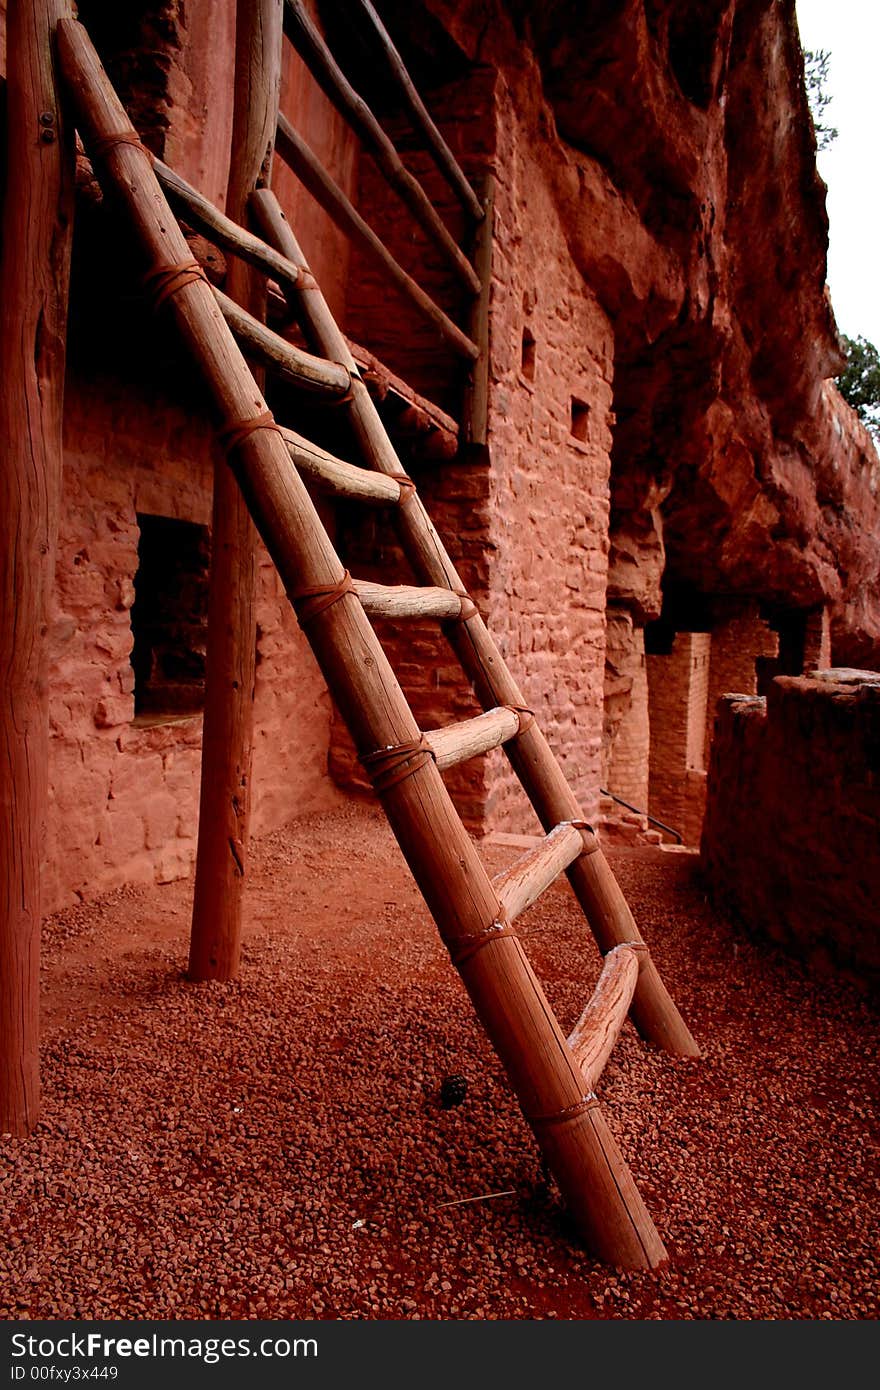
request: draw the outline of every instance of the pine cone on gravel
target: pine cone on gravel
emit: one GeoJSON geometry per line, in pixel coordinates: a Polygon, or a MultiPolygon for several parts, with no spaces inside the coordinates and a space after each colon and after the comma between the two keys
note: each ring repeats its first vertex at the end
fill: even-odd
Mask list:
{"type": "Polygon", "coordinates": [[[466,1098],[468,1086],[466,1078],[458,1073],[444,1077],[440,1090],[440,1104],[443,1109],[453,1108],[461,1104],[466,1098]]]}

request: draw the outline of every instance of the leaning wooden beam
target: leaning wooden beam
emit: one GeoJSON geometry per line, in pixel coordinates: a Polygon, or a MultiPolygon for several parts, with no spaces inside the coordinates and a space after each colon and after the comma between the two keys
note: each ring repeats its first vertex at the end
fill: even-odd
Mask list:
{"type": "Polygon", "coordinates": [[[302,284],[304,275],[302,268],[292,263],[259,238],[221,212],[203,195],[160,159],[153,157],[153,165],[158,179],[173,206],[198,230],[212,242],[289,288],[296,288],[302,284]]]}
{"type": "Polygon", "coordinates": [[[466,443],[480,447],[486,446],[488,442],[492,263],[493,259],[496,185],[494,175],[488,174],[483,182],[484,218],[477,227],[474,258],[481,282],[480,294],[471,306],[469,330],[479,349],[479,358],[470,365],[463,412],[463,430],[466,443]]]}
{"type": "Polygon", "coordinates": [[[342,190],[327,172],[313,152],[282,113],[279,117],[277,140],[278,152],[335,224],[367,252],[386,273],[391,281],[434,326],[443,340],[455,353],[472,361],[480,355],[478,347],[448,316],[400,265],[352,205],[342,190]]]}
{"type": "Polygon", "coordinates": [[[0,1133],[26,1136],[39,1119],[39,979],[41,904],[40,864],[45,850],[48,811],[48,631],[54,575],[61,484],[63,395],[74,176],[73,136],[63,120],[52,62],[53,33],[58,19],[71,11],[65,0],[10,0],[7,10],[6,175],[0,246],[0,599],[0,1021],[0,1133]]]}
{"type": "Polygon", "coordinates": [[[509,709],[498,708],[459,723],[425,732],[425,738],[434,753],[437,766],[441,771],[471,759],[501,745],[518,734],[520,727],[520,717],[517,712],[509,709]]]}
{"type": "Polygon", "coordinates": [[[595,1089],[626,1018],[639,975],[641,949],[621,943],[607,955],[595,991],[569,1037],[569,1044],[591,1086],[595,1089]]]}
{"type": "Polygon", "coordinates": [[[587,846],[581,829],[571,824],[563,824],[558,826],[539,844],[522,855],[508,868],[493,878],[493,884],[509,920],[513,921],[533,903],[577,857],[593,846],[592,835],[587,846]]]}
{"type": "MultiPolygon", "coordinates": [[[[220,457],[214,467],[211,554],[198,837],[188,974],[191,980],[232,980],[239,971],[243,902],[249,835],[256,645],[257,534],[246,503],[225,458],[220,457]]],[[[232,146],[226,202],[231,217],[244,222],[249,197],[257,183],[269,177],[277,119],[282,59],[282,0],[237,0],[232,146]]],[[[266,283],[256,267],[234,258],[227,273],[230,296],[261,319],[266,315],[266,283]]]]}
{"type": "Polygon", "coordinates": [[[439,167],[465,207],[477,221],[483,216],[483,210],[480,201],[427,110],[400,55],[370,0],[359,0],[360,6],[372,23],[391,69],[417,128],[422,134],[439,167]]]}
{"type": "MultiPolygon", "coordinates": [[[[504,748],[547,833],[560,823],[584,818],[579,803],[536,723],[504,748]]],[[[643,940],[601,849],[577,858],[566,872],[603,955],[618,944],[643,940]]],[[[448,625],[445,632],[485,709],[528,705],[482,619],[477,615],[466,622],[448,625]]],[[[676,1055],[697,1057],[700,1051],[649,956],[643,965],[633,1002],[633,1019],[645,1038],[676,1055]]],[[[396,523],[406,556],[420,582],[461,591],[465,587],[419,497],[396,513],[396,523]]],[[[351,422],[365,459],[381,473],[398,474],[403,467],[385,432],[366,387],[355,380],[349,409],[351,422]]],[[[312,349],[349,366],[354,361],[320,290],[293,295],[312,349]]],[[[302,251],[272,191],[260,189],[252,198],[258,223],[271,243],[302,262],[302,251]]]]}
{"type": "MultiPolygon", "coordinates": [[[[517,938],[498,930],[499,900],[431,758],[420,753],[404,778],[387,766],[381,772],[383,805],[397,839],[579,1228],[598,1254],[610,1262],[634,1268],[656,1267],[667,1255],[593,1094],[585,1094],[584,1081],[517,938]]],[[[294,597],[307,638],[362,759],[382,749],[408,758],[407,749],[419,749],[421,734],[383,650],[356,595],[347,589],[345,572],[278,432],[253,426],[267,407],[205,281],[195,278],[177,287],[169,302],[180,336],[202,370],[220,418],[246,425],[231,456],[238,479],[287,592],[294,597]]],[[[129,142],[134,132],[82,26],[68,21],[59,27],[59,53],[86,146],[104,141],[103,177],[127,208],[142,249],[158,269],[170,269],[188,257],[186,238],[175,224],[145,154],[129,142]]]]}
{"type": "Polygon", "coordinates": [[[274,332],[225,293],[214,287],[214,294],[226,321],[243,347],[246,354],[281,379],[297,387],[336,398],[346,394],[350,387],[350,374],[344,367],[303,351],[274,332]]]}
{"type": "Polygon", "coordinates": [[[387,506],[398,504],[408,489],[395,480],[342,461],[290,429],[282,426],[281,431],[291,458],[300,473],[315,485],[318,491],[334,496],[375,505],[387,506]]]}
{"type": "Polygon", "coordinates": [[[406,204],[427,234],[441,250],[465,286],[475,295],[481,290],[479,277],[428,198],[419,182],[404,165],[392,142],[365,101],[355,90],[345,76],[301,0],[285,0],[285,32],[323,90],[372,154],[388,182],[406,204]]]}

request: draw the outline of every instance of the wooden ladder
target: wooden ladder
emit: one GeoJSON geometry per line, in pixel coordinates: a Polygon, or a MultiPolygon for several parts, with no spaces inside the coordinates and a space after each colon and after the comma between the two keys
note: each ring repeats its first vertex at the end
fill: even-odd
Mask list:
{"type": "Polygon", "coordinates": [[[601,849],[512,675],[464,586],[410,479],[406,477],[347,346],[272,192],[253,194],[253,212],[267,240],[227,225],[227,243],[281,283],[319,357],[295,349],[214,292],[193,257],[159,183],[177,179],[144,149],[82,25],[66,19],[58,25],[59,60],[84,142],[103,184],[125,207],[158,297],[169,304],[179,334],[204,376],[224,427],[222,436],[235,476],[416,881],[577,1224],[593,1251],[613,1265],[653,1269],[667,1254],[595,1097],[598,1079],[628,1012],[644,1038],[679,1056],[698,1056],[698,1048],[665,988],[601,849]],[[565,870],[605,959],[595,992],[569,1039],[564,1036],[515,932],[515,919],[565,870]],[[543,842],[491,879],[447,794],[441,770],[502,744],[547,833],[543,842]],[[403,620],[415,615],[440,621],[486,713],[454,726],[420,731],[371,623],[370,616],[403,620]],[[292,376],[346,404],[365,468],[340,460],[274,422],[224,316],[286,363],[292,376]],[[404,552],[423,587],[389,587],[352,580],[338,558],[299,472],[331,494],[393,509],[404,552]]]}

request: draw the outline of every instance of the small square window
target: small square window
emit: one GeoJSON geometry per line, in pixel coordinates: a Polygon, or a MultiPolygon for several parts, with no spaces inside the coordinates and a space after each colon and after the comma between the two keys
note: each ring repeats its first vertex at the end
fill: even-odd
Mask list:
{"type": "Polygon", "coordinates": [[[588,437],[590,408],[588,404],[572,396],[571,403],[571,433],[574,438],[582,442],[586,441],[588,437]]]}
{"type": "Polygon", "coordinates": [[[521,361],[521,369],[524,377],[531,382],[535,380],[536,360],[536,341],[529,329],[524,328],[522,338],[521,361]]]}

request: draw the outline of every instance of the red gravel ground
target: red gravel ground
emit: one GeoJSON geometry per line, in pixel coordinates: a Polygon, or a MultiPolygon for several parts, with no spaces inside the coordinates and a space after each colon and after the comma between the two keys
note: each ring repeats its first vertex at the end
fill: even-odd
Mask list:
{"type": "MultiPolygon", "coordinates": [[[[184,983],[190,885],[126,891],[56,916],[46,929],[44,1118],[32,1142],[0,1140],[0,1316],[8,1318],[869,1318],[878,1314],[877,1170],[874,1119],[878,1015],[847,981],[818,980],[773,946],[755,944],[708,908],[692,857],[639,849],[610,856],[659,964],[706,1054],[699,1063],[676,1061],[643,1046],[628,1023],[602,1081],[602,1102],[673,1259],[665,1272],[629,1275],[609,1271],[580,1249],[542,1172],[535,1147],[381,815],[361,808],[300,821],[256,845],[241,982],[221,986],[184,983]],[[467,1077],[467,1097],[454,1109],[439,1108],[439,1087],[450,1073],[467,1077]],[[460,1205],[442,1205],[507,1189],[512,1195],[460,1205]]],[[[559,884],[521,921],[527,947],[566,1028],[571,1026],[596,980],[599,962],[568,889],[559,884]]],[[[513,855],[495,847],[493,869],[513,855]]]]}

